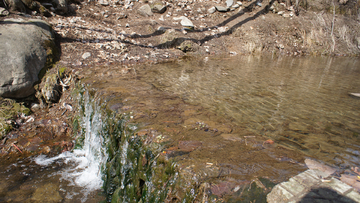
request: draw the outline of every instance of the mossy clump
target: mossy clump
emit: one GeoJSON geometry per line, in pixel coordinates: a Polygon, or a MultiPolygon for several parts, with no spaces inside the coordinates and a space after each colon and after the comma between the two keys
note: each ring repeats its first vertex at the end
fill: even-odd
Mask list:
{"type": "Polygon", "coordinates": [[[160,145],[157,143],[146,143],[146,137],[135,135],[134,128],[126,123],[126,119],[124,115],[114,115],[109,117],[105,129],[106,134],[110,139],[107,146],[109,158],[104,173],[105,173],[104,190],[108,196],[108,202],[168,202],[172,201],[179,202],[184,199],[194,199],[187,193],[183,191],[187,190],[179,186],[179,175],[178,168],[174,161],[167,159],[161,151],[161,147],[152,145],[160,145]]]}
{"type": "Polygon", "coordinates": [[[28,115],[31,113],[30,109],[26,107],[23,103],[16,102],[15,100],[2,98],[0,96],[0,138],[2,139],[4,135],[5,135],[14,128],[13,127],[11,120],[15,118],[17,116],[21,114],[28,115]]]}

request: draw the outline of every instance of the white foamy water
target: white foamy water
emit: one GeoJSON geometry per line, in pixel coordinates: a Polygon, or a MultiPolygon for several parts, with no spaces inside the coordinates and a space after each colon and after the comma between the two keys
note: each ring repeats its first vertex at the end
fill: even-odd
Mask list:
{"type": "Polygon", "coordinates": [[[100,108],[95,102],[90,101],[88,92],[84,92],[84,115],[81,121],[82,132],[84,139],[83,147],[80,149],[76,149],[71,152],[65,152],[55,157],[49,158],[44,155],[37,156],[34,160],[37,164],[47,166],[52,164],[57,161],[61,161],[69,166],[58,173],[61,174],[63,180],[69,181],[71,185],[82,187],[84,192],[85,197],[92,191],[101,189],[103,183],[101,169],[104,164],[105,164],[108,157],[105,149],[104,140],[102,133],[102,122],[100,108]]]}

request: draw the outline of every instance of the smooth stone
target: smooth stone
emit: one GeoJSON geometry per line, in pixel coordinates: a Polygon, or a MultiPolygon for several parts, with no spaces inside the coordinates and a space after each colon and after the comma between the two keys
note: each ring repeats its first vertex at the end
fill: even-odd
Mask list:
{"type": "Polygon", "coordinates": [[[91,53],[89,52],[85,52],[82,56],[83,59],[86,59],[90,57],[91,55],[91,53]]]}
{"type": "Polygon", "coordinates": [[[220,12],[226,12],[230,9],[222,6],[216,6],[216,9],[220,12]]]}
{"type": "Polygon", "coordinates": [[[360,93],[349,93],[350,96],[359,97],[360,97],[360,93]]]}
{"type": "Polygon", "coordinates": [[[208,9],[208,13],[211,14],[216,12],[216,9],[214,5],[213,7],[212,7],[208,9]]]}
{"type": "Polygon", "coordinates": [[[184,16],[180,16],[182,17],[175,17],[172,19],[177,20],[181,20],[180,23],[181,25],[185,27],[189,27],[193,28],[194,26],[192,22],[186,17],[184,16]]]}
{"type": "Polygon", "coordinates": [[[239,8],[241,6],[239,4],[235,4],[231,7],[234,8],[239,8]]]}
{"type": "Polygon", "coordinates": [[[136,11],[141,15],[142,15],[146,17],[148,16],[152,16],[153,14],[152,10],[151,12],[151,7],[147,4],[146,4],[142,6],[136,11]]]}
{"type": "Polygon", "coordinates": [[[232,0],[226,0],[226,3],[227,7],[231,7],[234,3],[234,1],[232,0]]]}
{"type": "Polygon", "coordinates": [[[166,10],[166,6],[161,3],[162,2],[159,2],[155,3],[155,4],[151,6],[151,11],[154,13],[159,13],[161,14],[165,12],[166,10]]]}
{"type": "Polygon", "coordinates": [[[8,11],[4,8],[0,7],[0,16],[5,16],[9,15],[9,11],[8,11]]]}
{"type": "Polygon", "coordinates": [[[240,6],[242,6],[242,2],[238,1],[237,4],[240,6]]]}

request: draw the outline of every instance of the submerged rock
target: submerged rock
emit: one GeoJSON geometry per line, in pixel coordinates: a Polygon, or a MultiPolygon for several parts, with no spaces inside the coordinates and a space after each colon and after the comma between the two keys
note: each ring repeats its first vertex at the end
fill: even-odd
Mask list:
{"type": "Polygon", "coordinates": [[[0,23],[0,31],[1,35],[0,42],[0,50],[7,50],[0,52],[0,58],[1,62],[0,67],[0,97],[23,98],[35,93],[34,84],[39,81],[40,77],[45,73],[45,69],[49,67],[59,56],[59,52],[54,41],[55,37],[51,27],[47,22],[41,20],[33,19],[26,21],[19,19],[7,19],[0,23]]]}
{"type": "Polygon", "coordinates": [[[47,202],[54,202],[54,203],[58,202],[62,202],[63,200],[59,193],[59,187],[56,185],[52,183],[49,183],[44,185],[41,187],[37,188],[31,199],[31,200],[36,202],[40,202],[44,200],[47,200],[47,202]]]}

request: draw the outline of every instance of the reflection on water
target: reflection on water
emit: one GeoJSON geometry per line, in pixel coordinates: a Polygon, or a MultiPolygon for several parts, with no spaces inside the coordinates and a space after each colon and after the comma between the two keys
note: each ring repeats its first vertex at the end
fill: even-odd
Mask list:
{"type": "Polygon", "coordinates": [[[146,75],[147,80],[159,89],[179,95],[187,102],[204,106],[209,108],[216,113],[230,118],[246,130],[272,139],[283,146],[300,151],[304,154],[338,166],[358,165],[360,161],[359,153],[360,147],[359,135],[360,131],[360,99],[349,96],[349,92],[360,92],[360,60],[351,58],[276,58],[248,56],[221,60],[185,61],[175,64],[164,64],[152,69],[152,76],[146,75]]]}

